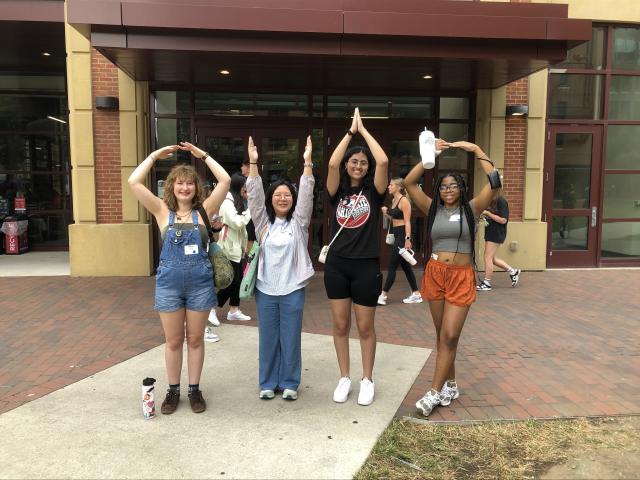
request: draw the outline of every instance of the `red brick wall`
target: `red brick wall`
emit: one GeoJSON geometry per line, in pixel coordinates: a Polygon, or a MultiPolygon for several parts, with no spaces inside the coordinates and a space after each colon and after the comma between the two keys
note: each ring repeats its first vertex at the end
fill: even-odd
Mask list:
{"type": "Polygon", "coordinates": [[[94,139],[97,224],[122,223],[122,199],[119,124],[119,112],[99,110],[95,108],[95,96],[113,96],[118,97],[118,77],[117,68],[97,51],[92,49],[92,87],[94,102],[94,139]]]}
{"type": "MultiPolygon", "coordinates": [[[[511,220],[523,220],[524,183],[525,179],[525,166],[527,139],[527,122],[526,117],[518,116],[508,116],[506,119],[503,182],[504,186],[503,193],[509,203],[511,220]]],[[[528,78],[519,80],[507,85],[507,105],[523,104],[528,106],[528,78]]]]}

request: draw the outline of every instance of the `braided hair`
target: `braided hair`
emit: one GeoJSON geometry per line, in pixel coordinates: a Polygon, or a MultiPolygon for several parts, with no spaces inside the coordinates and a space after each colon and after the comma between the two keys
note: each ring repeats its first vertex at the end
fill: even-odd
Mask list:
{"type": "Polygon", "coordinates": [[[470,234],[472,262],[474,271],[477,271],[475,251],[475,243],[476,223],[474,214],[469,201],[466,184],[463,177],[458,173],[446,173],[440,176],[435,186],[434,197],[429,209],[426,220],[427,234],[427,246],[428,244],[427,258],[432,252],[432,247],[431,232],[438,209],[445,204],[440,195],[440,187],[444,179],[448,177],[454,178],[459,186],[460,197],[459,198],[459,210],[460,216],[459,225],[460,227],[458,239],[458,245],[462,234],[463,227],[461,219],[466,218],[470,234]]]}

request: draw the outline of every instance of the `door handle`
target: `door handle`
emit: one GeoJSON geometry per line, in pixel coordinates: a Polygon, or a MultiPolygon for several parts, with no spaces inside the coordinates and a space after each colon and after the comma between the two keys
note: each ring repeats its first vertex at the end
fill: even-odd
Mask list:
{"type": "Polygon", "coordinates": [[[591,210],[591,227],[594,228],[597,226],[597,207],[595,206],[593,206],[591,210]]]}

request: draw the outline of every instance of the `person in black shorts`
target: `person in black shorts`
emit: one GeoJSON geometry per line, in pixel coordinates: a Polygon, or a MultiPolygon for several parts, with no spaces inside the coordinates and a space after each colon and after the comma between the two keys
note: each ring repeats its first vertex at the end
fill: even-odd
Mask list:
{"type": "Polygon", "coordinates": [[[497,249],[505,242],[507,231],[507,226],[509,215],[509,209],[507,201],[500,192],[494,199],[482,215],[486,222],[485,231],[485,249],[484,253],[485,273],[484,280],[475,288],[479,291],[488,291],[492,290],[491,284],[494,265],[506,270],[511,278],[512,288],[518,284],[521,270],[512,267],[503,260],[496,257],[497,249]]]}
{"type": "Polygon", "coordinates": [[[333,337],[341,376],[332,399],[340,404],[346,401],[351,390],[349,355],[349,333],[351,325],[351,310],[353,305],[361,344],[363,371],[358,400],[359,405],[370,405],[374,398],[374,383],[372,377],[376,347],[376,337],[374,323],[378,295],[382,286],[382,277],[379,261],[379,228],[381,208],[383,204],[387,185],[388,159],[381,146],[365,128],[356,107],[351,126],[337,146],[330,158],[326,186],[333,213],[330,222],[330,236],[333,240],[330,246],[325,265],[324,281],[332,312],[333,322],[333,337]],[[356,146],[348,149],[350,141],[357,132],[363,137],[368,147],[356,146]]]}

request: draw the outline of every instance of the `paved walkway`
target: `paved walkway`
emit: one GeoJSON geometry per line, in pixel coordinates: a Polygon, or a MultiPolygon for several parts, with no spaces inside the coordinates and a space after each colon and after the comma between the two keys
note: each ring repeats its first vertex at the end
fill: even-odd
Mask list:
{"type": "MultiPolygon", "coordinates": [[[[517,289],[510,288],[505,274],[497,275],[493,292],[483,292],[471,311],[460,342],[456,374],[463,395],[449,407],[437,409],[429,418],[435,421],[448,421],[594,415],[640,414],[640,313],[640,269],[525,272],[517,289]]],[[[0,278],[0,414],[162,344],[163,336],[157,316],[152,310],[153,278],[112,278],[25,277],[19,278],[0,278]]],[[[405,279],[401,275],[391,292],[389,305],[378,310],[376,325],[379,342],[434,348],[434,330],[425,304],[404,306],[400,300],[408,291],[405,279]]],[[[331,334],[331,320],[322,282],[322,274],[317,274],[308,288],[304,325],[305,332],[331,334]]],[[[430,356],[396,415],[417,415],[413,404],[429,388],[436,354],[430,356]]],[[[243,311],[255,317],[253,301],[242,304],[243,311]]]]}

